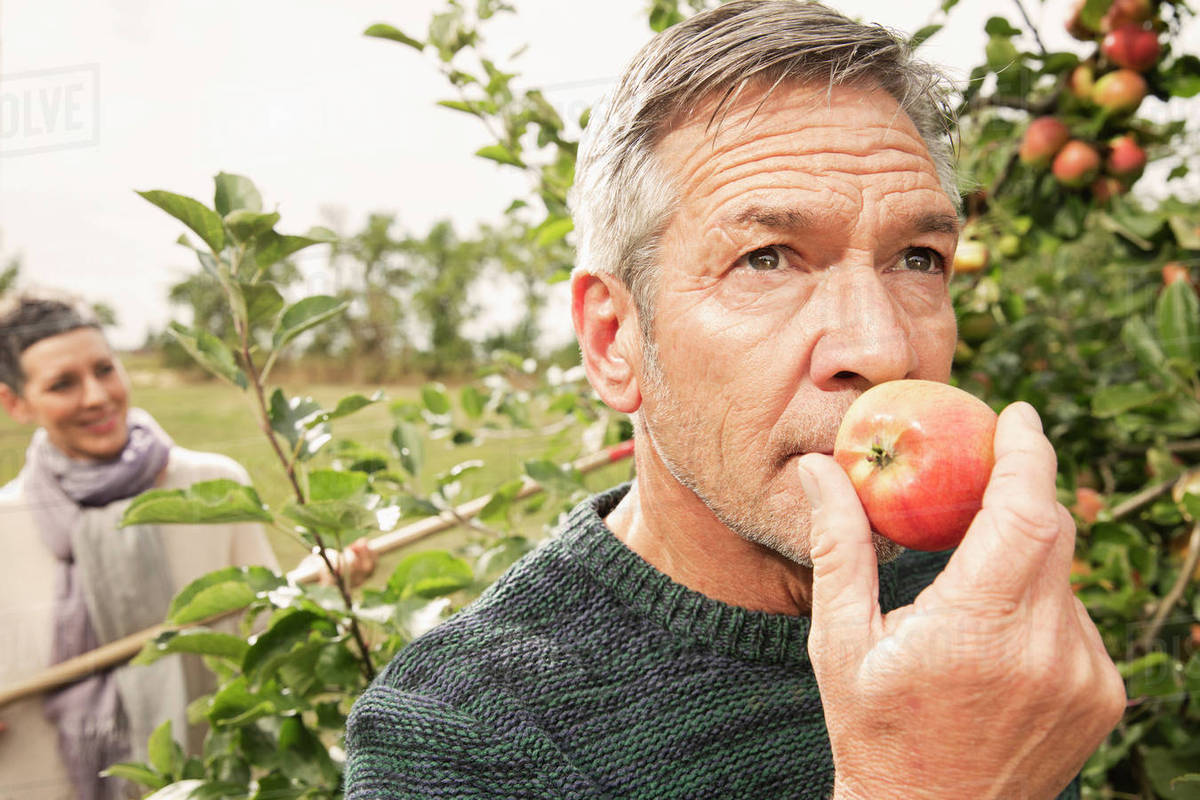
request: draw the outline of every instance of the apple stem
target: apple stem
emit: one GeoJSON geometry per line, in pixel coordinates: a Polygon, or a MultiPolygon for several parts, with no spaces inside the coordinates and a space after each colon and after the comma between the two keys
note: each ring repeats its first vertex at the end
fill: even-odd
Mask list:
{"type": "Polygon", "coordinates": [[[868,462],[872,463],[879,469],[884,468],[890,464],[892,460],[892,456],[888,449],[879,444],[874,444],[871,449],[871,453],[867,457],[868,462]]]}

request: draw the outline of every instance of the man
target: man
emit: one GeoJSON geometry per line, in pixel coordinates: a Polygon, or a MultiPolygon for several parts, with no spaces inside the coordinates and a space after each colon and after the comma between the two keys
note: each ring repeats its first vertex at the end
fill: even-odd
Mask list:
{"type": "Polygon", "coordinates": [[[886,31],[850,21],[819,5],[747,0],[693,18],[661,34],[643,49],[590,124],[580,155],[575,198],[580,264],[573,281],[573,315],[589,380],[607,404],[634,417],[638,480],[579,506],[556,539],[523,560],[475,605],[404,650],[357,705],[349,724],[348,798],[450,797],[695,798],[1045,798],[1078,795],[1072,779],[1124,710],[1123,684],[1067,580],[1075,533],[1069,515],[1054,499],[1055,459],[1032,407],[1019,403],[1000,414],[995,443],[997,459],[983,508],[955,554],[902,554],[871,532],[851,484],[829,456],[841,415],[870,385],[902,378],[948,380],[956,335],[947,286],[959,229],[940,83],[886,31]]]}

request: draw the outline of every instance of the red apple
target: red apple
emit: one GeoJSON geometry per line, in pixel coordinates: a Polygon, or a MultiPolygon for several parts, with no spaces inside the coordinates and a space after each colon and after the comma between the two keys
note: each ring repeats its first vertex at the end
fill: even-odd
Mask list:
{"type": "Polygon", "coordinates": [[[1146,71],[1158,61],[1160,49],[1157,33],[1147,30],[1136,24],[1129,24],[1120,27],[1105,35],[1101,47],[1102,52],[1113,64],[1140,72],[1146,71]]]}
{"type": "Polygon", "coordinates": [[[1022,162],[1030,166],[1047,167],[1054,156],[1070,138],[1070,129],[1060,120],[1051,116],[1044,116],[1033,120],[1025,131],[1019,150],[1019,156],[1022,162]]]}
{"type": "Polygon", "coordinates": [[[1115,177],[1109,176],[1099,176],[1093,182],[1090,187],[1095,201],[1102,206],[1107,206],[1113,197],[1125,193],[1128,187],[1115,177]]]}
{"type": "Polygon", "coordinates": [[[958,545],[980,507],[994,461],[993,449],[996,415],[982,400],[947,384],[917,380],[896,380],[876,385],[862,394],[848,409],[837,434],[833,455],[853,483],[873,530],[906,547],[921,550],[942,550],[958,545]]]}
{"type": "Polygon", "coordinates": [[[1067,186],[1078,187],[1086,185],[1095,178],[1101,165],[1100,155],[1092,146],[1080,140],[1071,140],[1060,150],[1053,160],[1052,171],[1057,180],[1067,186]]]}
{"type": "Polygon", "coordinates": [[[1189,269],[1181,262],[1167,262],[1162,268],[1162,279],[1164,287],[1179,281],[1182,281],[1190,285],[1192,282],[1189,269]]]}
{"type": "Polygon", "coordinates": [[[1083,63],[1075,67],[1068,78],[1067,87],[1069,92],[1079,100],[1090,101],[1095,81],[1094,70],[1091,64],[1083,63]]]}
{"type": "Polygon", "coordinates": [[[1117,114],[1130,113],[1137,109],[1147,92],[1148,88],[1145,79],[1137,72],[1126,67],[1106,74],[1097,80],[1092,90],[1092,101],[1110,113],[1117,114]]]}
{"type": "Polygon", "coordinates": [[[1105,508],[1104,498],[1096,489],[1087,487],[1077,487],[1076,492],[1076,499],[1070,510],[1079,519],[1088,524],[1094,523],[1098,517],[1100,511],[1105,508]]]}
{"type": "Polygon", "coordinates": [[[1106,170],[1114,176],[1128,180],[1135,179],[1140,176],[1147,162],[1147,157],[1145,152],[1131,135],[1126,134],[1112,140],[1106,162],[1106,170]]]}
{"type": "Polygon", "coordinates": [[[1108,9],[1101,19],[1100,24],[1100,33],[1108,33],[1129,24],[1139,24],[1150,20],[1153,16],[1154,11],[1151,0],[1113,0],[1108,9]]]}

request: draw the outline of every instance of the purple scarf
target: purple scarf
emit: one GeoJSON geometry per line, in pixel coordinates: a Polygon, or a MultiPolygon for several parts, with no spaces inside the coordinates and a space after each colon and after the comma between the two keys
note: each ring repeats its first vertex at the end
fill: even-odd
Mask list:
{"type": "MultiPolygon", "coordinates": [[[[138,494],[152,487],[167,463],[172,441],[147,412],[131,408],[128,415],[128,441],[119,456],[106,462],[70,458],[51,443],[44,429],[36,431],[26,454],[23,489],[42,540],[58,560],[55,593],[52,662],[56,664],[102,645],[89,616],[80,569],[73,556],[72,533],[81,523],[85,508],[97,508],[138,494]]],[[[130,743],[112,670],[104,670],[46,695],[44,705],[47,718],[57,726],[61,753],[81,800],[104,800],[117,796],[118,782],[98,778],[98,771],[130,755],[130,743]]]]}

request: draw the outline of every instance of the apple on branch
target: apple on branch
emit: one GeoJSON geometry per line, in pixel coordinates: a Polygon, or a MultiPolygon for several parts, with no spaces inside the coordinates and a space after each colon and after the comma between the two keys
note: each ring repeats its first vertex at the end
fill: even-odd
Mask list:
{"type": "Polygon", "coordinates": [[[1105,165],[1108,173],[1123,180],[1132,182],[1140,176],[1147,162],[1147,155],[1145,151],[1129,133],[1110,140],[1108,154],[1105,165]]]}
{"type": "Polygon", "coordinates": [[[1160,47],[1157,34],[1153,31],[1147,30],[1136,24],[1126,24],[1105,35],[1100,50],[1113,64],[1140,72],[1144,72],[1156,64],[1160,54],[1160,47]]]}
{"type": "Polygon", "coordinates": [[[1081,140],[1071,140],[1064,145],[1055,156],[1052,165],[1052,173],[1059,182],[1070,187],[1082,187],[1091,182],[1097,175],[1101,166],[1101,157],[1095,148],[1081,140]]]}
{"type": "Polygon", "coordinates": [[[997,415],[986,403],[960,389],[942,383],[919,380],[895,380],[876,385],[859,396],[845,414],[836,437],[833,456],[853,483],[873,530],[903,546],[920,550],[945,550],[958,544],[980,508],[994,462],[993,444],[997,415]]]}
{"type": "Polygon", "coordinates": [[[1099,77],[1094,86],[1091,99],[1095,104],[1111,114],[1122,114],[1131,113],[1138,108],[1148,91],[1147,83],[1140,73],[1128,68],[1122,68],[1099,77]]]}
{"type": "Polygon", "coordinates": [[[1019,158],[1026,166],[1047,167],[1055,155],[1070,139],[1070,130],[1064,122],[1052,116],[1043,116],[1033,120],[1026,129],[1019,150],[1019,158]]]}

